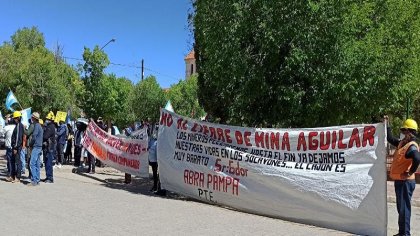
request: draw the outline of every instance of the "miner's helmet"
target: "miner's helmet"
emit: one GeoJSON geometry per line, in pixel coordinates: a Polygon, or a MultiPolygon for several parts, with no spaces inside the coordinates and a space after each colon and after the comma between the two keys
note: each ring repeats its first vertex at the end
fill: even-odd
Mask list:
{"type": "Polygon", "coordinates": [[[416,121],[412,119],[406,119],[403,124],[401,128],[400,129],[401,131],[408,130],[412,132],[412,133],[416,133],[418,130],[418,126],[416,121]]]}
{"type": "Polygon", "coordinates": [[[13,119],[22,117],[22,113],[19,111],[14,111],[13,114],[13,119]]]}
{"type": "Polygon", "coordinates": [[[54,120],[55,118],[55,116],[53,112],[51,111],[47,114],[46,119],[49,120],[54,120]]]}

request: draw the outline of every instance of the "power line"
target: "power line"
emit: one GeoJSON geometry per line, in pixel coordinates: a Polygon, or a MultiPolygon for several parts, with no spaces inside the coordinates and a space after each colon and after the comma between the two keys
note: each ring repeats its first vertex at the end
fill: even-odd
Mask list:
{"type": "MultiPolygon", "coordinates": [[[[177,80],[181,79],[173,76],[158,72],[158,71],[148,68],[144,67],[144,70],[155,73],[155,74],[170,78],[177,80]]],[[[125,67],[140,69],[142,68],[140,66],[132,65],[117,63],[110,62],[109,64],[111,65],[125,67]]],[[[84,60],[79,58],[69,57],[63,56],[63,58],[67,59],[80,61],[84,61],[84,60]]]]}

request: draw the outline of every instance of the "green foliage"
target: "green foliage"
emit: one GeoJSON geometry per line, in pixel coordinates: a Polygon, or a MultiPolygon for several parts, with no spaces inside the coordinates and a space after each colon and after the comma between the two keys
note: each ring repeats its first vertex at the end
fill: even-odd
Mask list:
{"type": "Polygon", "coordinates": [[[83,69],[85,75],[83,79],[86,92],[85,92],[82,104],[83,111],[85,112],[88,117],[96,118],[101,116],[107,119],[111,119],[110,114],[112,114],[114,105],[113,103],[114,99],[112,96],[113,94],[113,90],[112,86],[113,82],[113,78],[106,76],[103,71],[109,64],[109,60],[106,54],[96,46],[92,51],[88,48],[85,47],[83,55],[84,62],[83,69]],[[107,103],[111,102],[111,104],[107,103]]]}
{"type": "Polygon", "coordinates": [[[400,116],[404,110],[406,97],[417,94],[420,81],[419,59],[420,55],[419,22],[420,1],[377,0],[365,1],[266,1],[252,0],[248,1],[196,0],[193,4],[195,11],[193,18],[198,77],[198,96],[200,102],[208,113],[224,122],[248,126],[271,124],[284,127],[310,127],[365,122],[371,122],[372,118],[388,112],[400,116]]]}
{"type": "Polygon", "coordinates": [[[131,96],[131,107],[137,119],[144,120],[150,119],[151,122],[157,122],[159,118],[160,114],[160,108],[164,107],[165,101],[165,95],[161,88],[157,82],[155,76],[148,76],[142,81],[135,85],[133,92],[131,96]]]}
{"type": "Polygon", "coordinates": [[[130,105],[130,97],[133,93],[134,87],[133,83],[129,80],[125,78],[117,78],[112,82],[114,82],[112,86],[114,90],[114,98],[115,96],[114,105],[114,113],[110,114],[115,124],[119,127],[127,127],[135,121],[135,116],[133,111],[130,105]]]}
{"type": "Polygon", "coordinates": [[[193,75],[185,80],[181,80],[176,84],[171,86],[166,96],[168,100],[170,100],[173,107],[176,113],[181,115],[186,116],[197,119],[204,116],[205,113],[203,108],[199,105],[197,91],[198,87],[197,82],[197,76],[193,75]]]}
{"type": "MultiPolygon", "coordinates": [[[[12,43],[4,43],[0,48],[0,89],[1,101],[5,101],[9,88],[13,90],[22,107],[32,107],[32,111],[38,111],[45,116],[50,110],[55,111],[60,110],[65,111],[70,108],[76,114],[79,110],[77,101],[84,91],[83,85],[78,74],[73,68],[61,61],[56,61],[52,52],[48,51],[44,46],[44,39],[41,33],[34,28],[30,29],[26,28],[17,31],[12,37],[12,43]]],[[[19,105],[14,105],[14,109],[20,109],[19,105]]],[[[2,102],[0,107],[4,108],[4,102],[2,102]]]]}
{"type": "Polygon", "coordinates": [[[113,121],[117,126],[122,127],[127,126],[135,120],[134,114],[131,109],[129,99],[134,88],[132,82],[125,78],[118,78],[113,74],[108,75],[104,74],[104,70],[109,64],[109,60],[106,54],[96,46],[92,52],[89,48],[85,48],[83,55],[85,61],[83,68],[85,75],[83,79],[86,91],[83,102],[83,108],[88,117],[96,118],[100,116],[109,121],[113,121]]]}
{"type": "Polygon", "coordinates": [[[12,44],[15,50],[24,49],[34,50],[36,48],[45,48],[45,42],[43,34],[36,27],[32,26],[34,27],[30,28],[25,27],[21,29],[18,30],[11,38],[12,44]]]}

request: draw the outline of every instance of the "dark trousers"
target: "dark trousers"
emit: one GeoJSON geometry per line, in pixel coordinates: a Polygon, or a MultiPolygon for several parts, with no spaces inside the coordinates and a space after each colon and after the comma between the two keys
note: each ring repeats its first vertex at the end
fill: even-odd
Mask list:
{"type": "Polygon", "coordinates": [[[64,164],[64,144],[57,143],[57,160],[59,164],[64,164]]]}
{"type": "Polygon", "coordinates": [[[95,164],[96,160],[95,156],[88,152],[88,161],[89,163],[88,172],[95,172],[95,164]]]}
{"type": "Polygon", "coordinates": [[[74,166],[78,167],[82,164],[81,163],[82,147],[76,146],[75,145],[74,152],[74,166]]]}
{"type": "Polygon", "coordinates": [[[67,141],[67,144],[66,149],[64,153],[64,156],[66,163],[71,163],[72,159],[72,143],[71,141],[67,141]]]}
{"type": "Polygon", "coordinates": [[[54,181],[53,176],[53,164],[54,154],[54,150],[52,149],[47,151],[47,156],[45,164],[46,178],[46,179],[51,181],[52,182],[54,181]]]}
{"type": "Polygon", "coordinates": [[[394,183],[396,198],[397,205],[397,209],[399,216],[398,220],[399,228],[399,234],[402,235],[407,235],[407,236],[411,235],[410,232],[411,205],[411,198],[416,185],[415,180],[396,180],[394,183]]]}
{"type": "Polygon", "coordinates": [[[21,178],[22,170],[22,163],[20,158],[21,154],[21,148],[18,148],[16,151],[16,154],[14,154],[15,151],[12,151],[13,157],[12,155],[11,162],[12,174],[12,178],[16,178],[20,179],[21,178]]]}
{"type": "Polygon", "coordinates": [[[153,186],[152,191],[160,190],[159,176],[158,173],[158,163],[156,162],[149,162],[149,164],[152,168],[153,176],[153,186]]]}
{"type": "Polygon", "coordinates": [[[8,177],[11,177],[12,175],[12,163],[13,153],[12,148],[8,148],[6,149],[7,165],[8,177]]]}

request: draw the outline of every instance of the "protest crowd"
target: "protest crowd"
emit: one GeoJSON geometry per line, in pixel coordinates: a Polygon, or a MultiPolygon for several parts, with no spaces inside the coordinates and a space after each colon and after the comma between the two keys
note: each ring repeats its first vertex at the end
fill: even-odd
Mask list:
{"type": "MultiPolygon", "coordinates": [[[[405,137],[401,139],[393,137],[386,115],[383,124],[356,126],[343,126],[337,130],[330,128],[311,132],[267,129],[263,131],[253,128],[223,126],[206,122],[189,120],[165,109],[161,112],[159,124],[150,120],[135,123],[119,132],[118,128],[112,125],[108,127],[102,117],[92,118],[80,118],[72,121],[69,114],[59,111],[55,114],[51,111],[42,119],[39,112],[15,111],[5,116],[4,125],[7,166],[7,182],[19,184],[24,177],[31,181],[27,186],[36,187],[42,182],[49,184],[54,183],[54,169],[60,169],[64,165],[74,165],[73,173],[82,173],[95,174],[96,168],[114,164],[126,175],[126,184],[131,182],[131,173],[143,178],[149,175],[149,165],[153,173],[153,184],[150,191],[158,195],[166,195],[166,190],[161,188],[160,180],[169,191],[180,192],[212,203],[217,194],[219,203],[258,213],[272,212],[273,208],[277,209],[272,215],[277,217],[281,209],[295,203],[295,198],[302,195],[296,193],[292,199],[283,198],[281,202],[270,197],[284,194],[276,188],[268,187],[270,199],[261,198],[262,205],[255,209],[253,204],[243,205],[243,202],[253,202],[257,200],[246,194],[245,186],[254,186],[252,171],[262,179],[258,184],[271,186],[273,175],[276,181],[283,181],[279,169],[292,175],[323,176],[327,172],[345,184],[346,188],[341,188],[341,197],[327,195],[327,191],[317,193],[337,204],[346,206],[346,215],[340,220],[347,223],[332,227],[349,232],[361,232],[374,235],[381,234],[386,229],[384,212],[372,213],[381,219],[377,222],[369,222],[357,229],[349,228],[354,222],[366,222],[358,216],[365,215],[368,219],[371,209],[358,207],[364,201],[370,202],[373,208],[377,208],[374,203],[381,202],[383,206],[386,202],[380,191],[385,188],[380,181],[375,182],[379,187],[369,196],[367,191],[374,183],[363,170],[355,174],[347,170],[352,168],[352,161],[364,158],[367,163],[379,164],[375,162],[366,154],[354,153],[351,148],[358,148],[360,152],[371,153],[375,150],[385,150],[384,143],[378,143],[379,135],[384,135],[386,128],[388,142],[397,148],[389,176],[395,181],[395,189],[397,200],[399,235],[410,235],[411,209],[411,199],[415,186],[415,174],[420,162],[420,154],[418,145],[414,140],[419,128],[413,119],[407,119],[399,129],[405,137]],[[158,150],[157,138],[161,126],[161,142],[158,150]],[[348,196],[353,196],[352,201],[338,202],[340,198],[352,198],[348,196]],[[175,179],[167,173],[178,173],[181,178],[175,179]],[[321,150],[331,152],[319,156],[316,152],[321,150]],[[349,175],[360,179],[357,186],[349,175]],[[45,169],[45,178],[41,179],[41,168],[45,169]],[[158,171],[158,155],[171,158],[160,159],[158,171]],[[266,208],[272,201],[277,201],[272,207],[266,208]],[[267,173],[260,173],[260,168],[266,168],[267,173]],[[100,144],[106,145],[109,149],[101,149],[100,144]],[[293,147],[298,156],[298,161],[293,152],[293,147]],[[284,151],[281,158],[279,150],[284,151]],[[308,144],[304,136],[308,135],[308,144]],[[231,198],[238,201],[229,202],[231,198]],[[253,148],[260,147],[264,148],[257,150],[253,148]],[[159,171],[164,174],[159,176],[159,171]],[[213,164],[208,163],[212,159],[213,164]]],[[[303,182],[301,186],[295,186],[293,180],[286,184],[290,191],[301,192],[318,185],[303,182]]],[[[327,212],[331,209],[308,204],[306,211],[316,212],[322,209],[327,212]]],[[[332,190],[337,187],[319,178],[318,186],[332,190]]],[[[308,216],[290,208],[288,214],[304,218],[308,216]]],[[[377,178],[385,179],[384,169],[377,178]]],[[[336,218],[334,213],[329,217],[336,218]]],[[[379,168],[386,168],[382,164],[379,168]]],[[[323,198],[317,201],[324,202],[323,198]]]]}
{"type": "MultiPolygon", "coordinates": [[[[107,132],[108,128],[101,117],[95,119],[80,118],[75,121],[70,121],[70,119],[55,119],[57,118],[51,110],[43,120],[38,112],[33,112],[25,125],[23,121],[24,118],[21,111],[16,111],[5,116],[4,123],[5,142],[7,165],[7,181],[13,183],[20,183],[23,178],[28,178],[30,182],[29,186],[33,187],[38,185],[42,182],[47,183],[54,183],[54,169],[60,169],[64,165],[73,165],[78,172],[82,172],[90,174],[95,174],[95,168],[105,166],[100,161],[83,146],[83,140],[89,122],[94,122],[98,127],[107,132]],[[45,170],[45,179],[40,179],[40,173],[43,166],[45,170]]],[[[138,134],[144,135],[138,131],[144,130],[149,140],[149,162],[153,172],[153,186],[151,191],[161,194],[157,171],[157,154],[156,150],[157,142],[157,124],[150,124],[150,121],[144,121],[128,127],[120,134],[117,127],[114,126],[110,127],[111,135],[117,135],[136,139],[141,138],[138,134]]]]}

